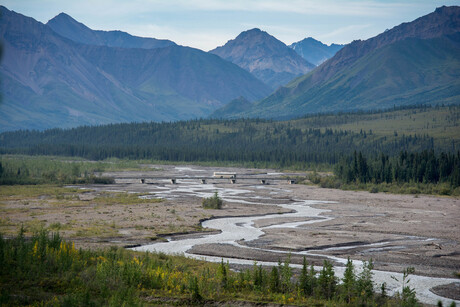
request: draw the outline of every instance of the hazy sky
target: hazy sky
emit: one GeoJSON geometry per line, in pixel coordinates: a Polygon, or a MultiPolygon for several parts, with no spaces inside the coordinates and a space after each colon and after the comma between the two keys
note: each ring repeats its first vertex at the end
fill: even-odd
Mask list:
{"type": "Polygon", "coordinates": [[[257,27],[273,35],[288,45],[310,36],[327,43],[348,43],[356,39],[366,39],[404,22],[408,22],[433,11],[437,7],[444,5],[458,5],[460,0],[400,0],[396,1],[374,0],[355,0],[351,1],[333,0],[162,0],[2,0],[2,4],[9,9],[34,18],[44,23],[62,11],[93,29],[104,30],[122,30],[134,35],[140,36],[170,39],[181,45],[199,48],[207,51],[223,44],[245,30],[257,27]]]}

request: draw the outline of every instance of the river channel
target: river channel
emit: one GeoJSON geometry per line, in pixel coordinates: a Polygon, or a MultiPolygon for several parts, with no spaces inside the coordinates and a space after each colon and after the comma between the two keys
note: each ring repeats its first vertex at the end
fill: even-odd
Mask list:
{"type": "MultiPolygon", "coordinates": [[[[253,265],[255,260],[209,256],[191,253],[192,248],[207,244],[222,244],[229,245],[244,249],[254,249],[261,251],[273,253],[312,256],[320,256],[332,260],[336,263],[345,263],[347,259],[325,254],[320,250],[286,251],[261,247],[252,247],[246,243],[259,239],[270,229],[296,229],[307,226],[308,224],[323,223],[334,219],[330,209],[323,209],[321,205],[334,203],[333,202],[304,199],[292,199],[288,202],[282,202],[280,196],[290,194],[289,185],[264,185],[248,184],[234,187],[229,185],[213,184],[200,184],[195,180],[182,180],[179,185],[164,185],[153,193],[154,197],[172,199],[186,195],[203,198],[211,196],[215,190],[226,203],[234,202],[247,204],[262,205],[268,203],[272,206],[276,203],[279,207],[289,210],[289,213],[242,217],[224,217],[206,220],[202,224],[203,228],[215,229],[219,232],[196,237],[192,237],[180,239],[170,239],[166,242],[157,243],[133,248],[138,251],[162,252],[169,254],[183,254],[189,257],[214,262],[227,261],[231,264],[248,265],[253,265]],[[256,227],[257,222],[265,219],[276,220],[276,223],[271,222],[268,226],[256,227]],[[264,188],[266,192],[263,197],[253,192],[264,188]]],[[[435,305],[440,299],[446,306],[451,303],[452,299],[442,298],[429,290],[433,287],[459,281],[455,279],[413,275],[409,284],[415,289],[418,298],[421,302],[435,305]]],[[[386,271],[373,270],[373,278],[377,287],[385,282],[390,295],[401,290],[402,273],[386,271]]],[[[387,242],[383,241],[376,243],[369,243],[366,247],[370,249],[385,249],[387,242]]],[[[343,276],[344,267],[335,265],[335,272],[339,278],[343,276]]],[[[269,266],[277,265],[277,262],[265,261],[257,261],[258,264],[269,266]]],[[[355,259],[354,264],[359,272],[362,263],[355,259]]],[[[350,249],[354,246],[336,247],[336,249],[350,249]]],[[[299,264],[290,264],[295,268],[301,268],[299,264]]],[[[427,242],[435,238],[424,238],[427,242]]],[[[460,300],[455,302],[460,305],[460,300]]],[[[316,267],[317,271],[321,267],[316,267]]]]}

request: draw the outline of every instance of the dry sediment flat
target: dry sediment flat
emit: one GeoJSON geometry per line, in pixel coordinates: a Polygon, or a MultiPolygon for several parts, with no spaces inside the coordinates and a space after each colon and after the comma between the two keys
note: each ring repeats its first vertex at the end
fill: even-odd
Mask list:
{"type": "MultiPolygon", "coordinates": [[[[169,199],[165,194],[162,202],[154,202],[158,195],[173,186],[167,180],[155,183],[141,184],[139,179],[151,176],[173,176],[183,174],[182,169],[191,169],[172,166],[157,166],[151,169],[164,169],[159,171],[143,172],[132,171],[111,173],[106,175],[116,178],[129,176],[133,180],[117,180],[117,184],[107,185],[89,185],[77,186],[79,192],[66,192],[58,197],[48,191],[37,197],[33,197],[17,195],[13,197],[6,196],[0,199],[0,231],[3,235],[10,236],[17,234],[22,224],[30,232],[44,227],[54,231],[59,231],[64,238],[75,241],[77,248],[97,248],[113,246],[133,246],[147,244],[158,241],[162,241],[165,236],[189,234],[197,236],[204,234],[212,233],[212,229],[201,229],[200,222],[213,217],[228,216],[246,216],[275,213],[281,213],[289,211],[275,206],[267,206],[230,202],[225,203],[225,210],[204,210],[201,205],[202,198],[183,191],[174,191],[174,198],[169,199]],[[94,201],[99,197],[111,192],[115,193],[124,192],[145,194],[152,198],[152,202],[144,202],[125,204],[113,202],[94,201]]],[[[204,196],[212,196],[215,190],[214,185],[207,185],[208,189],[200,189],[204,196]]],[[[184,185],[179,183],[173,187],[180,189],[184,185]]],[[[204,186],[195,181],[200,188],[204,186]]],[[[214,169],[209,169],[210,175],[214,169]]]]}
{"type": "MultiPolygon", "coordinates": [[[[459,244],[460,236],[460,199],[444,197],[402,195],[334,190],[309,187],[297,187],[293,189],[295,197],[311,197],[312,199],[337,201],[337,204],[321,204],[322,208],[332,210],[326,214],[335,218],[323,223],[309,225],[301,230],[322,233],[315,236],[303,236],[305,246],[312,247],[324,245],[331,245],[355,241],[362,242],[363,248],[358,245],[351,249],[331,249],[322,251],[322,253],[343,257],[349,256],[353,259],[374,259],[377,269],[401,271],[404,267],[413,266],[419,274],[443,277],[452,277],[454,273],[460,272],[460,248],[459,244]],[[388,244],[371,247],[364,245],[368,243],[381,243],[388,242],[388,244]]],[[[286,238],[290,233],[284,233],[282,241],[278,238],[273,240],[274,245],[284,242],[298,242],[286,238]]]]}

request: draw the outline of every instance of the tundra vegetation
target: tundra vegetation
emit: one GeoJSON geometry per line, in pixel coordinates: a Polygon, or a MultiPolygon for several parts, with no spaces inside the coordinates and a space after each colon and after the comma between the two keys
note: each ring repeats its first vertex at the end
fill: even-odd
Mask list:
{"type": "Polygon", "coordinates": [[[60,306],[115,306],[126,305],[133,306],[169,304],[174,305],[200,305],[207,302],[220,302],[245,301],[299,305],[358,306],[418,306],[415,295],[407,283],[407,275],[413,271],[406,271],[403,286],[409,288],[395,298],[391,298],[386,295],[384,284],[379,292],[372,281],[372,261],[365,262],[362,272],[357,274],[351,260],[348,261],[344,277],[340,280],[335,276],[332,264],[326,260],[321,270],[317,271],[304,260],[302,269],[298,272],[291,270],[289,257],[272,268],[265,268],[255,262],[254,267],[236,272],[230,269],[228,263],[215,264],[190,259],[180,256],[171,256],[153,253],[139,253],[123,249],[113,248],[95,251],[76,249],[73,243],[63,241],[58,233],[50,234],[43,230],[36,233],[29,239],[25,238],[23,229],[16,237],[8,239],[0,236],[0,280],[1,284],[0,305],[60,306]]]}

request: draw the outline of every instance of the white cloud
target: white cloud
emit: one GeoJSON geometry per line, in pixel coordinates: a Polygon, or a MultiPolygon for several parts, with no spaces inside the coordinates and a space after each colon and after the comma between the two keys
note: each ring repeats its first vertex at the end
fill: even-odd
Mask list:
{"type": "MultiPolygon", "coordinates": [[[[349,41],[350,33],[360,33],[364,32],[365,29],[371,27],[371,25],[369,24],[358,24],[356,25],[349,25],[342,27],[330,32],[321,35],[322,39],[328,40],[331,38],[338,38],[342,36],[346,36],[348,39],[345,40],[349,41]]],[[[336,40],[336,42],[343,42],[343,41],[339,39],[340,40],[336,40]]],[[[363,37],[360,39],[366,39],[369,37],[363,37]]]]}
{"type": "Polygon", "coordinates": [[[178,10],[221,11],[269,12],[290,13],[313,15],[344,16],[387,16],[393,14],[397,10],[407,10],[416,7],[420,7],[422,1],[388,1],[382,2],[367,0],[363,1],[357,0],[352,1],[336,0],[324,0],[320,1],[314,0],[292,0],[288,1],[270,0],[185,0],[166,1],[154,0],[147,2],[150,4],[155,3],[154,7],[159,10],[178,10]]]}

